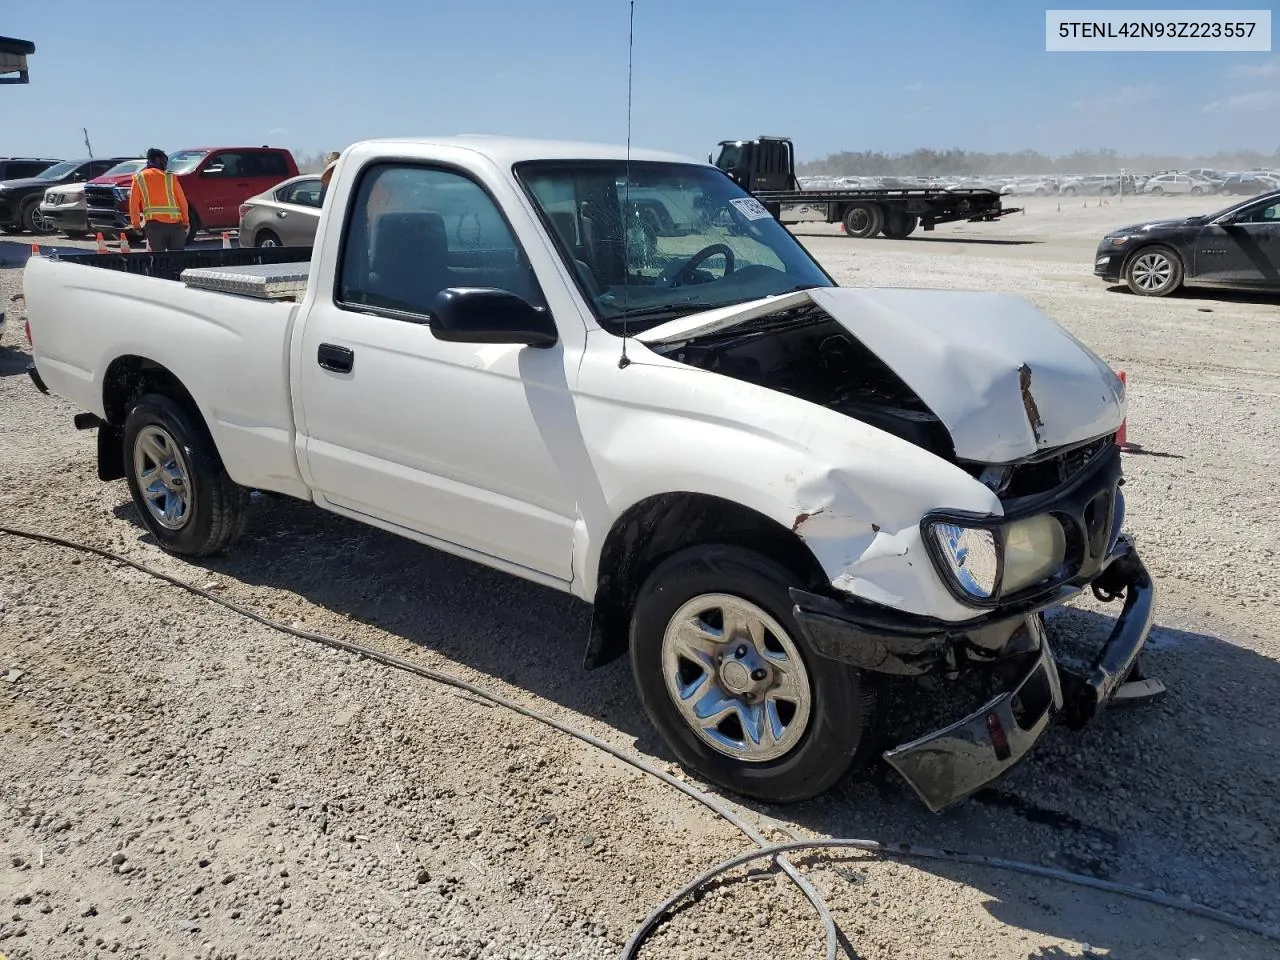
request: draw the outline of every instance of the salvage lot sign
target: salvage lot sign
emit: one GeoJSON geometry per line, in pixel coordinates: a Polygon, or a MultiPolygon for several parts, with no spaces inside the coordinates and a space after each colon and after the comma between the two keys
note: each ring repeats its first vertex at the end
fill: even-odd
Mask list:
{"type": "Polygon", "coordinates": [[[33,42],[0,36],[0,84],[25,84],[29,82],[28,76],[27,57],[35,53],[35,46],[33,42]]]}
{"type": "Polygon", "coordinates": [[[1271,52],[1271,10],[1046,10],[1046,50],[1052,52],[1119,52],[1123,51],[1180,52],[1210,51],[1225,52],[1271,52]]]}

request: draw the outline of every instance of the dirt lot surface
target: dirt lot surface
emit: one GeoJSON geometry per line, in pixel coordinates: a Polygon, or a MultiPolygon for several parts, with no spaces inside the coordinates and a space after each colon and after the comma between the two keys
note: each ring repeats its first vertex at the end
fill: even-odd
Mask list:
{"type": "MultiPolygon", "coordinates": [[[[273,631],[126,567],[45,545],[0,536],[0,953],[12,960],[109,956],[242,958],[614,957],[647,910],[706,867],[750,845],[736,831],[673,790],[545,727],[428,682],[273,631]]],[[[852,241],[820,226],[802,239],[842,283],[997,289],[1027,296],[1130,377],[1129,438],[1143,449],[1126,457],[1129,527],[1159,584],[1158,623],[1146,667],[1170,686],[1160,704],[1110,713],[1081,734],[1055,728],[998,788],[936,817],[885,767],[814,802],[786,808],[738,807],[774,837],[851,836],[919,843],[1052,865],[1156,889],[1280,926],[1280,484],[1280,299],[1197,294],[1152,301],[1109,289],[1090,275],[1095,242],[1105,229],[1149,217],[1213,209],[1211,200],[1031,200],[1005,223],[946,227],[902,241],[852,241]]],[[[624,661],[590,674],[580,668],[590,613],[577,601],[286,500],[259,498],[248,536],[233,553],[199,567],[164,556],[143,533],[123,483],[96,481],[93,435],[72,429],[73,408],[30,387],[17,266],[0,267],[0,293],[11,320],[0,351],[0,522],[76,538],[148,563],[281,620],[361,642],[467,678],[667,765],[669,757],[644,720],[624,661]]],[[[1230,960],[1277,956],[1278,944],[1164,908],[979,867],[829,855],[796,858],[830,902],[855,958],[1078,958],[1230,960]]],[[[738,873],[667,925],[641,952],[646,957],[822,957],[821,932],[802,897],[777,875],[738,873]]],[[[1091,602],[1052,620],[1057,636],[1100,637],[1114,612],[1091,602]]],[[[0,263],[20,264],[29,241],[0,243],[0,263]]]]}

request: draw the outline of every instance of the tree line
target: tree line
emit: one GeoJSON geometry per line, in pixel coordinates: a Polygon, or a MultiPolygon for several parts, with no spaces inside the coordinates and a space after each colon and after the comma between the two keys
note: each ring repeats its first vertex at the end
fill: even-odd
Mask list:
{"type": "Polygon", "coordinates": [[[1269,155],[1250,150],[1219,151],[1212,154],[1182,156],[1155,154],[1123,155],[1112,149],[1082,150],[1054,157],[1031,150],[988,153],[968,151],[956,148],[941,150],[921,148],[908,153],[891,154],[877,151],[844,151],[814,160],[797,162],[797,174],[804,176],[850,176],[867,175],[934,176],[1050,174],[1101,174],[1118,172],[1121,168],[1134,173],[1171,169],[1189,169],[1202,167],[1221,170],[1247,170],[1255,167],[1280,168],[1280,148],[1269,155]]]}

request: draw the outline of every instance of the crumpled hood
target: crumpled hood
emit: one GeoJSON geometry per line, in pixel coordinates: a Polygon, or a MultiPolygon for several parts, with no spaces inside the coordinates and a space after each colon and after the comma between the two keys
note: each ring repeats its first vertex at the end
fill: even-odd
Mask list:
{"type": "Polygon", "coordinates": [[[1118,429],[1124,417],[1124,393],[1119,379],[1101,359],[1039,309],[1020,297],[995,293],[928,289],[832,287],[813,289],[682,318],[644,332],[638,337],[647,344],[688,339],[801,304],[807,299],[818,305],[889,366],[928,406],[950,432],[958,458],[989,463],[1002,463],[1024,458],[1053,447],[1084,441],[1118,429]]]}

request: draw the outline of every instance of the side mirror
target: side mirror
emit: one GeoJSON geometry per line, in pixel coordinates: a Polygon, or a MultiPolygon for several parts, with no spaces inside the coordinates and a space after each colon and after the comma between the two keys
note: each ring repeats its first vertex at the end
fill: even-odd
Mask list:
{"type": "Polygon", "coordinates": [[[495,288],[446,288],[438,294],[433,304],[430,328],[434,336],[443,341],[452,342],[494,344],[519,344],[542,348],[553,346],[558,342],[557,330],[549,311],[544,307],[537,307],[517,295],[495,288]]]}

